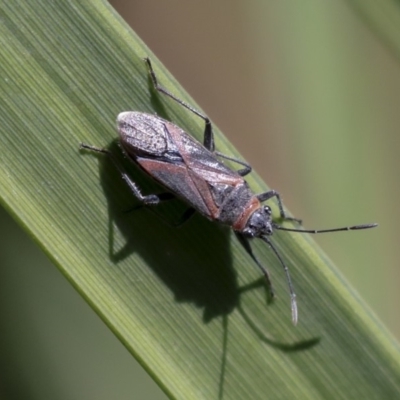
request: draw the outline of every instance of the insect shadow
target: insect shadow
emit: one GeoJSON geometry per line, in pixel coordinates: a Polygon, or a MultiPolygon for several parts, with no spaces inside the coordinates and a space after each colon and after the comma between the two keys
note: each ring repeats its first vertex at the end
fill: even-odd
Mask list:
{"type": "MultiPolygon", "coordinates": [[[[290,343],[285,343],[267,337],[252,319],[242,305],[240,299],[243,294],[255,290],[263,289],[268,304],[269,292],[265,279],[261,277],[243,287],[238,286],[236,273],[233,267],[230,246],[231,230],[227,227],[216,224],[197,214],[183,226],[178,228],[171,226],[187,207],[178,200],[173,200],[154,207],[140,207],[135,201],[130,191],[121,178],[117,169],[111,168],[109,159],[98,154],[101,184],[108,202],[109,248],[109,256],[113,263],[117,264],[136,252],[170,290],[178,303],[191,303],[203,310],[203,320],[206,324],[216,317],[221,317],[223,332],[221,347],[221,366],[218,390],[218,398],[223,399],[228,350],[229,314],[236,308],[244,320],[261,342],[287,353],[310,349],[319,343],[320,339],[316,338],[290,343]],[[124,244],[118,248],[116,235],[123,237],[124,244]]],[[[163,192],[162,188],[131,163],[125,162],[116,140],[108,146],[108,150],[113,153],[139,186],[147,193],[156,193],[163,192]]]]}
{"type": "MultiPolygon", "coordinates": [[[[121,178],[117,170],[112,167],[108,158],[99,154],[100,179],[108,203],[109,225],[109,257],[116,264],[134,253],[140,254],[154,272],[172,292],[176,301],[192,303],[203,310],[203,321],[208,322],[215,317],[228,314],[239,304],[239,292],[230,252],[230,230],[222,226],[217,226],[200,215],[196,215],[181,227],[177,228],[172,226],[186,208],[179,200],[171,200],[155,207],[140,207],[121,178]],[[124,245],[119,249],[115,243],[116,233],[123,236],[124,245]]],[[[157,193],[165,191],[158,184],[152,181],[139,169],[124,160],[116,142],[112,142],[108,148],[134,179],[145,193],[157,193]]]]}
{"type": "MultiPolygon", "coordinates": [[[[175,199],[156,206],[141,207],[135,200],[130,191],[121,178],[117,169],[111,168],[109,159],[101,155],[94,155],[99,160],[100,180],[108,203],[109,227],[109,257],[116,264],[133,254],[137,253],[172,292],[176,301],[191,303],[203,310],[203,320],[206,324],[214,318],[227,316],[237,308],[249,326],[265,343],[286,351],[304,349],[302,343],[286,344],[273,341],[260,333],[240,303],[241,294],[254,290],[264,290],[266,306],[270,302],[268,287],[263,277],[257,279],[243,287],[238,286],[236,272],[233,267],[230,245],[231,231],[228,227],[216,224],[197,214],[182,226],[177,228],[173,226],[187,206],[175,199]],[[120,248],[116,243],[116,234],[123,237],[124,244],[120,248]]],[[[164,192],[161,187],[131,163],[124,159],[117,142],[113,141],[108,148],[116,157],[145,193],[153,193],[164,192]]]]}
{"type": "MultiPolygon", "coordinates": [[[[243,288],[238,287],[235,271],[232,266],[230,247],[230,229],[221,225],[216,225],[200,215],[195,215],[192,222],[179,229],[172,229],[171,226],[186,207],[175,199],[171,201],[164,201],[156,207],[150,205],[156,198],[160,199],[164,190],[137,169],[122,160],[121,152],[115,141],[106,150],[81,143],[81,148],[107,154],[109,157],[99,156],[101,182],[108,202],[109,222],[109,254],[112,261],[116,264],[133,253],[139,253],[154,272],[172,292],[176,301],[192,303],[197,307],[203,309],[203,319],[206,324],[216,317],[222,317],[223,330],[222,355],[219,391],[219,398],[223,398],[228,342],[228,316],[235,308],[262,342],[286,352],[302,350],[315,346],[320,339],[314,339],[291,344],[285,344],[269,339],[258,329],[240,303],[240,297],[243,292],[264,288],[269,299],[272,292],[268,273],[255,258],[244,235],[240,235],[239,239],[247,251],[263,272],[266,279],[259,279],[243,288]],[[114,227],[122,234],[125,244],[122,248],[116,249],[114,227]],[[132,192],[142,201],[141,205],[132,206],[132,192]],[[116,184],[119,180],[121,189],[116,196],[116,184]],[[117,168],[110,168],[110,157],[117,168]],[[124,185],[121,178],[122,174],[129,185],[124,185]],[[123,213],[123,209],[130,209],[132,213],[123,213]],[[164,225],[159,219],[164,219],[164,225]],[[159,218],[163,214],[167,216],[159,218]]],[[[237,163],[243,167],[238,171],[229,170],[216,160],[213,154],[214,144],[210,120],[158,86],[149,59],[146,59],[152,78],[151,102],[160,115],[165,116],[164,130],[167,124],[175,134],[179,133],[181,141],[191,143],[183,150],[197,149],[210,159],[211,165],[217,164],[225,179],[239,181],[238,189],[243,188],[252,199],[256,199],[245,184],[242,177],[251,171],[251,167],[245,163],[218,153],[220,157],[237,163]],[[205,120],[204,151],[194,144],[188,135],[169,123],[169,119],[159,98],[154,96],[154,89],[162,92],[205,120]]],[[[160,119],[147,114],[125,112],[118,116],[119,124],[128,124],[123,118],[135,115],[140,123],[160,124],[160,119]]],[[[137,152],[140,146],[145,146],[152,156],[158,155],[155,149],[159,143],[150,141],[152,130],[138,145],[137,152]]],[[[236,218],[237,207],[229,207],[222,209],[220,220],[228,225],[227,221],[236,218]]],[[[297,310],[294,292],[287,272],[292,299],[292,309],[293,321],[297,323],[297,310]]],[[[257,204],[274,196],[280,197],[275,191],[264,193],[261,200],[257,198],[257,204]]],[[[208,208],[201,213],[215,220],[216,218],[208,208]]],[[[122,136],[133,138],[128,125],[122,136]]],[[[281,218],[293,220],[285,215],[280,201],[281,218]]],[[[176,191],[189,200],[188,194],[182,189],[176,191]]],[[[126,138],[120,140],[125,149],[128,142],[126,138]]],[[[200,210],[195,200],[192,209],[200,210]]],[[[269,207],[262,207],[263,212],[270,211],[269,207]]],[[[166,168],[174,165],[172,158],[166,168]]],[[[151,176],[156,172],[153,164],[151,176]]],[[[145,165],[137,161],[146,171],[145,165]]],[[[270,220],[270,212],[266,218],[270,220]]]]}
{"type": "MultiPolygon", "coordinates": [[[[175,200],[153,207],[138,207],[130,191],[121,178],[118,171],[112,167],[109,159],[101,155],[94,155],[99,159],[100,179],[108,203],[109,247],[109,257],[116,265],[136,252],[142,257],[153,271],[172,292],[177,303],[191,303],[203,310],[203,321],[207,323],[215,318],[221,318],[223,333],[221,345],[221,365],[218,389],[218,398],[223,400],[229,343],[229,314],[236,309],[259,340],[270,346],[287,353],[310,349],[319,343],[320,339],[316,338],[289,343],[269,338],[265,335],[247,313],[240,300],[242,295],[254,290],[263,290],[267,301],[269,291],[263,276],[243,287],[238,286],[236,273],[233,267],[230,245],[231,235],[229,228],[213,223],[197,213],[192,219],[179,228],[170,226],[185,208],[185,204],[175,200]],[[125,244],[119,249],[115,242],[116,233],[123,236],[125,244]],[[201,232],[200,239],[197,232],[201,232]]],[[[118,143],[112,142],[108,148],[121,162],[145,193],[156,193],[164,191],[159,185],[151,180],[137,167],[123,159],[118,143]]]]}

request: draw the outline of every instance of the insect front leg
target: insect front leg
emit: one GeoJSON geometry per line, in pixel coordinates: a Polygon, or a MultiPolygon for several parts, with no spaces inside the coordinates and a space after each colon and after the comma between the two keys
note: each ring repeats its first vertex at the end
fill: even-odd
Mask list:
{"type": "Polygon", "coordinates": [[[213,131],[211,122],[209,118],[203,114],[198,111],[194,108],[178,98],[166,89],[159,84],[155,73],[150,60],[147,56],[144,60],[146,62],[153,85],[156,90],[165,95],[169,97],[196,115],[204,120],[205,124],[203,144],[209,150],[213,152],[215,149],[215,145],[213,131]]]}
{"type": "Polygon", "coordinates": [[[296,222],[301,225],[303,220],[292,217],[287,216],[284,210],[281,198],[278,192],[274,190],[269,190],[271,191],[266,192],[256,195],[256,196],[260,202],[263,202],[268,200],[272,198],[272,197],[276,197],[277,200],[280,213],[280,218],[283,220],[288,221],[292,221],[296,222]]]}
{"type": "Polygon", "coordinates": [[[79,148],[107,155],[111,160],[120,173],[122,178],[123,178],[136,198],[140,201],[145,205],[155,205],[160,202],[160,198],[156,195],[153,194],[149,195],[142,195],[140,190],[135,183],[124,170],[119,164],[113,155],[110,151],[105,149],[81,143],[79,148]]]}

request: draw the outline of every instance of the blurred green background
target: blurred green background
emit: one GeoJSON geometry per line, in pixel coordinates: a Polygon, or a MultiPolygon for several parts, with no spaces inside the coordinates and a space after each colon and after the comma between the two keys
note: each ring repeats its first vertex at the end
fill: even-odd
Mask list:
{"type": "MultiPolygon", "coordinates": [[[[396,337],[400,338],[400,321],[396,305],[400,304],[397,235],[399,214],[395,200],[398,194],[399,144],[397,128],[400,124],[400,69],[398,51],[385,34],[385,25],[373,24],[352,1],[322,2],[317,0],[276,2],[262,0],[240,1],[165,2],[152,0],[140,1],[114,0],[113,5],[196,100],[270,186],[282,194],[286,206],[310,228],[323,228],[377,221],[380,228],[370,231],[324,235],[316,238],[350,283],[396,337]]],[[[0,256],[2,263],[1,275],[2,339],[0,343],[2,377],[16,385],[0,385],[0,397],[10,399],[110,399],[161,399],[166,398],[68,283],[6,214],[0,214],[2,234],[0,256]],[[60,342],[66,328],[72,333],[67,342],[60,342]],[[76,372],[75,376],[61,374],[64,367],[76,372]],[[43,332],[43,324],[50,328],[43,332]]],[[[394,14],[387,14],[387,26],[393,23],[394,14]]]]}

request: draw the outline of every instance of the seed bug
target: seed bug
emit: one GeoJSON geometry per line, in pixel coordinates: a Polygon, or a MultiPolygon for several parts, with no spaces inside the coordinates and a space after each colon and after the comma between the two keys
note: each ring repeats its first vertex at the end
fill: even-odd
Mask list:
{"type": "Polygon", "coordinates": [[[276,198],[281,222],[290,221],[301,225],[301,220],[288,216],[285,212],[279,192],[272,190],[259,194],[253,193],[243,178],[252,171],[252,167],[245,162],[223,154],[215,150],[214,136],[211,122],[209,118],[171,93],[159,84],[149,58],[144,58],[154,89],[170,98],[194,114],[204,120],[205,126],[202,144],[176,125],[156,115],[139,112],[123,112],[118,115],[117,122],[120,145],[125,156],[140,167],[169,191],[158,194],[143,195],[137,185],[120,166],[110,151],[82,143],[80,147],[87,150],[106,154],[114,164],[134,195],[143,205],[152,206],[175,197],[179,198],[190,206],[182,218],[182,223],[196,211],[209,219],[232,227],[239,241],[261,271],[267,282],[271,298],[274,293],[269,273],[252,251],[249,239],[259,238],[268,244],[280,262],[287,279],[291,301],[292,320],[295,326],[298,320],[298,314],[296,296],[288,267],[270,239],[274,229],[292,232],[310,233],[312,234],[373,228],[378,224],[368,224],[321,230],[310,230],[284,227],[273,221],[271,208],[261,203],[276,198]],[[234,170],[226,166],[220,159],[228,160],[241,165],[240,169],[234,170]]]}

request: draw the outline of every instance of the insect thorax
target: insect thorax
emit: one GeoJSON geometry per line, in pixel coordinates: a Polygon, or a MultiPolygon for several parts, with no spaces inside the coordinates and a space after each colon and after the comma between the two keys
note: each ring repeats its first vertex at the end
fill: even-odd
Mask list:
{"type": "Polygon", "coordinates": [[[211,191],[215,202],[218,207],[220,212],[217,220],[224,224],[228,224],[232,227],[241,216],[249,203],[254,196],[244,180],[240,185],[234,186],[219,184],[213,184],[211,187],[211,191]]]}

